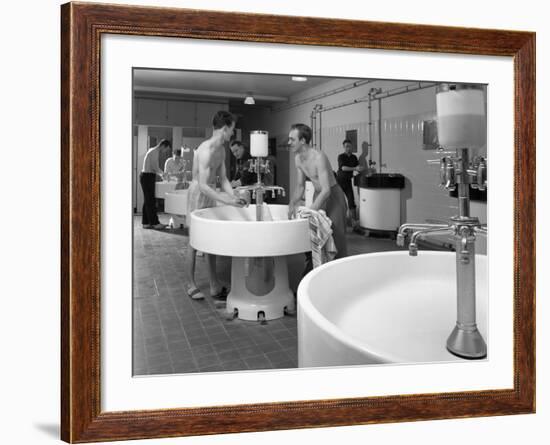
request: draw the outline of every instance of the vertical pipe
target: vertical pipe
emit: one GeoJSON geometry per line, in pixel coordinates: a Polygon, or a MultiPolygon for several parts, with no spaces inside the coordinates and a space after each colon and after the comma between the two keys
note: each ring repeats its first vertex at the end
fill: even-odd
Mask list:
{"type": "MultiPolygon", "coordinates": [[[[369,91],[368,98],[368,130],[369,136],[368,134],[369,140],[368,144],[369,154],[369,160],[368,167],[369,169],[370,168],[372,161],[372,146],[373,142],[372,133],[372,125],[373,127],[372,118],[372,93],[373,92],[369,91]]],[[[367,173],[368,175],[368,170],[367,168],[367,173]]]]}
{"type": "Polygon", "coordinates": [[[459,217],[470,217],[470,203],[469,176],[467,172],[468,167],[469,163],[468,154],[468,148],[463,148],[459,150],[460,167],[460,175],[458,179],[458,197],[459,217]]]}
{"type": "Polygon", "coordinates": [[[380,174],[382,171],[382,100],[381,98],[377,100],[379,105],[378,109],[378,113],[379,141],[379,151],[378,168],[380,174]]]}
{"type": "Polygon", "coordinates": [[[314,147],[316,143],[316,139],[315,130],[316,132],[315,123],[315,111],[312,111],[311,115],[310,116],[310,121],[312,132],[312,144],[314,147]]]}
{"type": "Polygon", "coordinates": [[[256,202],[256,221],[262,221],[263,193],[263,189],[261,185],[261,166],[262,158],[257,156],[256,161],[256,166],[255,164],[257,177],[256,202]]]}
{"type": "Polygon", "coordinates": [[[465,247],[462,242],[462,235],[458,235],[455,246],[457,254],[461,258],[456,261],[457,279],[457,326],[461,329],[469,331],[477,328],[476,323],[476,308],[475,277],[475,241],[469,235],[465,247]]]}
{"type": "Polygon", "coordinates": [[[322,110],[319,110],[319,149],[321,152],[322,148],[322,110]]]}

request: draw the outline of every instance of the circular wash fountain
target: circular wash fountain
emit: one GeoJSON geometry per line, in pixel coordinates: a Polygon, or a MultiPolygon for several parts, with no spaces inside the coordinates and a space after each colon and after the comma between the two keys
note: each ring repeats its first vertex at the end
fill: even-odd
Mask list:
{"type": "Polygon", "coordinates": [[[229,315],[234,314],[245,320],[274,319],[283,317],[285,312],[295,312],[294,296],[289,286],[286,256],[311,251],[308,219],[288,219],[288,205],[263,205],[263,210],[265,216],[262,221],[257,221],[256,205],[243,208],[225,206],[196,210],[191,214],[192,228],[190,242],[192,247],[205,253],[232,257],[231,290],[227,299],[226,311],[229,315]]]}

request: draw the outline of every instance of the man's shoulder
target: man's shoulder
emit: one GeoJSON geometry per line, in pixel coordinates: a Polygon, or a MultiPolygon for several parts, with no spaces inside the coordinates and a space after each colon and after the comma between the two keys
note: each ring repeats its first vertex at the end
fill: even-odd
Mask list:
{"type": "Polygon", "coordinates": [[[210,151],[211,147],[211,145],[210,140],[206,140],[202,142],[201,142],[195,151],[197,155],[202,155],[205,153],[210,151]]]}

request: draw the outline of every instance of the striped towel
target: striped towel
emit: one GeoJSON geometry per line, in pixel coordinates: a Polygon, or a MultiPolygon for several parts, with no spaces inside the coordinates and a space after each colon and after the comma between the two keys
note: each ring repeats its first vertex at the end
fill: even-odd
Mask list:
{"type": "Polygon", "coordinates": [[[315,211],[305,207],[300,207],[297,212],[298,217],[304,218],[308,218],[309,222],[309,228],[312,251],[312,257],[313,267],[315,268],[333,259],[337,253],[336,245],[332,236],[332,223],[326,214],[324,210],[315,211]]]}

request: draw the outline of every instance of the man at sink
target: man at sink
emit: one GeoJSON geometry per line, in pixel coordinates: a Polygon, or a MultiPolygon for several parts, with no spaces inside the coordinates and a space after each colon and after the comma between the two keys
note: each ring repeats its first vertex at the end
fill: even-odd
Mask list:
{"type": "MultiPolygon", "coordinates": [[[[293,124],[289,133],[288,146],[295,155],[297,182],[295,193],[289,204],[289,219],[296,217],[297,203],[301,200],[304,193],[306,178],[314,184],[314,195],[310,210],[315,211],[324,210],[331,222],[332,234],[337,251],[335,259],[347,256],[347,247],[345,233],[347,208],[345,195],[335,178],[329,161],[325,153],[316,149],[310,145],[312,134],[311,128],[304,124],[293,124]]],[[[306,268],[303,275],[308,273],[313,267],[312,254],[306,253],[306,268]]]]}
{"type": "Polygon", "coordinates": [[[237,187],[251,185],[256,182],[256,176],[254,172],[249,171],[249,162],[252,158],[242,142],[238,140],[233,140],[230,145],[230,149],[235,159],[235,164],[231,176],[232,178],[231,183],[232,187],[237,187]]]}
{"type": "MultiPolygon", "coordinates": [[[[235,126],[235,118],[231,113],[222,110],[217,112],[213,118],[213,132],[211,137],[201,143],[194,153],[192,172],[192,180],[188,193],[188,202],[187,215],[191,215],[194,210],[214,207],[218,201],[231,206],[244,207],[247,201],[234,195],[231,185],[227,177],[225,165],[225,143],[230,140],[235,126]],[[216,191],[216,178],[218,178],[223,192],[216,191]]],[[[203,299],[204,295],[196,285],[194,276],[195,268],[196,250],[189,245],[187,250],[186,269],[188,282],[187,293],[193,299],[203,299]]],[[[219,282],[216,272],[216,256],[207,254],[210,286],[210,293],[213,298],[224,299],[227,295],[227,291],[219,282]]],[[[192,228],[190,223],[189,230],[190,237],[192,228]]]]}

